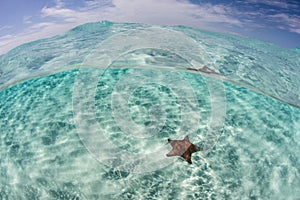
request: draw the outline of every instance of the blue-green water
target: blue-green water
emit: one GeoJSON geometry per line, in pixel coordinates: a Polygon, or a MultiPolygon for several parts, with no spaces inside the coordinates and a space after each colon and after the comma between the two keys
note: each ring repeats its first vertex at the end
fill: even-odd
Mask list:
{"type": "Polygon", "coordinates": [[[23,45],[0,57],[1,82],[0,100],[0,199],[224,199],[297,199],[300,195],[300,156],[299,64],[299,52],[256,41],[183,27],[154,27],[138,24],[120,24],[102,22],[79,26],[64,35],[23,45]],[[171,148],[167,142],[167,138],[182,139],[188,133],[192,142],[204,147],[204,151],[193,154],[191,166],[179,157],[169,158],[165,156],[171,148]],[[216,72],[216,75],[186,69],[205,65],[216,72]]]}

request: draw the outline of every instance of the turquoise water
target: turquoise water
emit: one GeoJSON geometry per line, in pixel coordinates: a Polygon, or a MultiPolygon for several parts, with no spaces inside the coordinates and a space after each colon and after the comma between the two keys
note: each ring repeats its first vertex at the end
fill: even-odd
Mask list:
{"type": "Polygon", "coordinates": [[[299,52],[256,41],[183,27],[154,27],[138,24],[120,24],[102,22],[79,26],[64,35],[23,45],[0,57],[1,83],[0,100],[0,199],[224,199],[297,199],[300,195],[300,153],[299,66],[299,52]],[[165,157],[171,148],[166,139],[181,139],[188,134],[192,142],[205,148],[203,152],[194,153],[192,157],[193,164],[189,165],[179,157],[165,157]],[[205,65],[216,73],[199,72],[188,68],[198,69],[205,65]]]}

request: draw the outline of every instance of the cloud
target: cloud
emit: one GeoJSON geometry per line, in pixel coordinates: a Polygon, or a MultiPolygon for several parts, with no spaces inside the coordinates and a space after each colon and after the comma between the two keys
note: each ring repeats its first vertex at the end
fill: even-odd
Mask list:
{"type": "Polygon", "coordinates": [[[248,2],[253,3],[263,4],[279,8],[286,9],[298,9],[299,7],[300,6],[296,3],[298,2],[288,1],[290,2],[285,1],[271,0],[248,0],[248,2]]]}
{"type": "Polygon", "coordinates": [[[31,24],[32,23],[31,18],[31,16],[24,16],[23,19],[23,23],[26,24],[31,24]]]}
{"type": "Polygon", "coordinates": [[[61,0],[56,0],[56,5],[52,7],[45,7],[41,10],[40,19],[42,22],[34,24],[31,23],[30,17],[24,17],[24,23],[30,25],[24,32],[5,40],[0,38],[0,54],[6,52],[12,48],[26,42],[32,41],[40,38],[49,37],[66,32],[69,29],[77,25],[90,22],[105,20],[120,22],[134,22],[165,25],[183,25],[192,26],[198,28],[207,29],[217,31],[224,31],[221,26],[214,26],[215,23],[219,23],[228,24],[234,26],[241,26],[241,21],[231,16],[232,8],[221,5],[213,5],[209,3],[198,5],[192,4],[187,1],[169,0],[160,1],[162,0],[132,0],[128,1],[120,0],[107,1],[103,0],[91,1],[86,1],[86,6],[76,10],[74,9],[66,8],[64,4],[61,0]]]}
{"type": "Polygon", "coordinates": [[[43,18],[49,17],[56,18],[68,22],[79,23],[89,21],[108,20],[121,22],[121,21],[146,23],[165,24],[171,25],[178,24],[187,24],[199,27],[203,26],[206,23],[227,23],[235,25],[241,25],[240,21],[231,16],[232,9],[222,5],[203,4],[202,6],[189,3],[187,1],[165,0],[164,1],[158,0],[146,0],[142,1],[138,0],[131,0],[130,2],[122,0],[115,0],[111,3],[100,1],[95,1],[87,3],[87,7],[79,10],[74,10],[58,7],[43,8],[41,12],[43,18]],[[202,23],[198,22],[201,18],[202,23]]]}
{"type": "Polygon", "coordinates": [[[32,41],[39,39],[53,36],[61,33],[61,30],[66,30],[70,29],[74,26],[70,24],[66,24],[48,23],[44,22],[46,23],[39,23],[32,26],[27,29],[26,32],[14,35],[7,35],[0,37],[0,54],[6,53],[8,51],[24,43],[32,41]]]}
{"type": "MultiPolygon", "coordinates": [[[[257,18],[263,18],[265,14],[257,11],[243,12],[231,5],[205,3],[199,4],[193,4],[186,0],[103,0],[85,0],[85,6],[80,8],[74,9],[67,7],[62,0],[56,0],[56,5],[52,7],[44,7],[40,12],[40,16],[35,20],[30,17],[24,17],[24,23],[28,25],[24,32],[4,38],[0,38],[0,54],[5,52],[23,43],[64,33],[71,28],[80,24],[104,20],[119,22],[133,22],[164,25],[184,25],[202,29],[210,30],[214,31],[232,33],[232,27],[240,28],[258,27],[261,23],[257,23],[257,18]],[[39,21],[39,23],[32,23],[32,21],[39,21]]],[[[284,25],[278,28],[286,27],[293,32],[299,33],[299,17],[295,16],[281,15],[267,16],[267,20],[279,23],[284,23],[284,25]]],[[[286,5],[277,1],[263,0],[264,4],[273,4],[277,6],[290,8],[288,7],[292,5],[286,5]]],[[[247,0],[251,2],[255,2],[259,0],[247,0]]]]}
{"type": "Polygon", "coordinates": [[[271,15],[268,17],[271,22],[279,23],[277,27],[281,29],[287,29],[291,32],[297,33],[300,34],[300,17],[295,15],[290,15],[282,13],[280,14],[271,15]]]}
{"type": "Polygon", "coordinates": [[[224,29],[225,25],[237,26],[241,26],[241,21],[231,16],[230,8],[222,5],[213,5],[209,3],[198,5],[192,4],[186,1],[166,0],[163,1],[159,0],[146,0],[142,1],[136,0],[131,0],[130,3],[126,2],[122,0],[113,0],[114,7],[107,8],[104,17],[105,19],[120,22],[124,21],[127,22],[133,22],[154,24],[163,25],[184,25],[202,29],[205,29],[215,31],[224,32],[225,28],[224,29]],[[220,25],[221,22],[224,26],[220,25]]]}
{"type": "Polygon", "coordinates": [[[55,0],[55,2],[56,6],[54,7],[58,8],[62,8],[64,5],[64,3],[60,0],[55,0]]]}
{"type": "MultiPolygon", "coordinates": [[[[276,28],[284,30],[288,30],[290,32],[300,34],[300,17],[299,15],[291,14],[295,12],[299,14],[300,6],[299,2],[291,0],[290,1],[268,0],[248,0],[244,1],[251,4],[249,5],[261,5],[261,4],[269,6],[268,8],[262,7],[258,10],[252,12],[252,15],[248,15],[254,18],[256,17],[256,18],[255,22],[262,18],[261,22],[262,21],[261,25],[266,28],[276,28]]],[[[245,17],[247,17],[247,15],[245,12],[245,17]]]]}
{"type": "Polygon", "coordinates": [[[252,29],[261,28],[281,29],[289,32],[294,33],[300,34],[300,18],[299,14],[292,14],[295,13],[299,13],[300,7],[299,2],[291,0],[291,1],[266,0],[246,0],[241,2],[240,7],[244,8],[239,11],[235,12],[234,16],[238,16],[243,23],[244,27],[252,29]]]}
{"type": "Polygon", "coordinates": [[[12,28],[12,26],[6,26],[8,25],[2,26],[0,24],[0,32],[6,30],[8,30],[12,28]]]}
{"type": "Polygon", "coordinates": [[[63,8],[59,8],[55,7],[51,8],[44,7],[41,11],[41,17],[43,18],[50,17],[60,19],[61,21],[68,22],[76,22],[80,14],[80,12],[69,9],[63,8]]]}

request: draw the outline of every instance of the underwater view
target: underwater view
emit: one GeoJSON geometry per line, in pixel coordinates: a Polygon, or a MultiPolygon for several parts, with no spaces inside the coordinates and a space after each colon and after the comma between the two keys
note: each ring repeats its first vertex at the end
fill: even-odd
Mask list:
{"type": "Polygon", "coordinates": [[[207,31],[181,26],[159,26],[136,23],[117,23],[102,21],[77,26],[64,34],[23,44],[0,56],[0,199],[299,199],[300,192],[300,50],[283,48],[273,44],[226,34],[207,31]],[[187,135],[190,142],[202,150],[190,153],[191,165],[180,153],[175,156],[167,156],[176,141],[180,143],[187,135]]]}

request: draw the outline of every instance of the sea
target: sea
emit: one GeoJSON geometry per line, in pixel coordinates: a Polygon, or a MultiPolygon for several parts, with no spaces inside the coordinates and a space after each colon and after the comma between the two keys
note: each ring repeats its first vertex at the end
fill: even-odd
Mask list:
{"type": "Polygon", "coordinates": [[[103,21],[80,25],[61,35],[35,41],[21,45],[0,56],[0,199],[181,199],[300,199],[300,51],[296,49],[286,49],[270,43],[229,34],[219,33],[182,26],[161,26],[133,23],[118,23],[103,21]],[[179,156],[167,157],[172,148],[167,139],[182,140],[186,137],[203,150],[192,154],[192,165],[179,156]]]}

